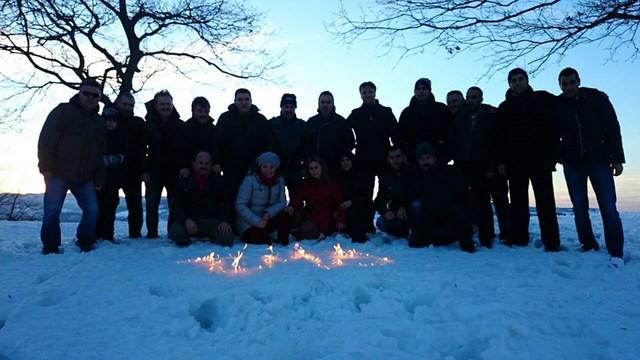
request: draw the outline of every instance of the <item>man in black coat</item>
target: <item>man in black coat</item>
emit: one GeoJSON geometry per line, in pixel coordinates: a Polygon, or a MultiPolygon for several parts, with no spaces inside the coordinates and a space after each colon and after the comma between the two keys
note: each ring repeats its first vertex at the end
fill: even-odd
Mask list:
{"type": "Polygon", "coordinates": [[[241,88],[235,91],[233,104],[229,105],[228,111],[220,115],[217,125],[217,137],[216,144],[218,148],[218,155],[223,173],[227,183],[229,192],[235,196],[244,177],[255,162],[256,158],[262,153],[268,151],[273,151],[275,146],[272,133],[267,120],[252,103],[251,93],[246,89],[241,88]]]}
{"type": "Polygon", "coordinates": [[[206,151],[212,156],[213,171],[219,174],[221,170],[217,157],[216,134],[216,127],[214,124],[214,119],[210,117],[210,102],[204,97],[200,96],[193,99],[191,106],[192,117],[185,122],[186,128],[188,149],[187,153],[189,162],[201,151],[206,151]]]}
{"type": "Polygon", "coordinates": [[[374,201],[374,208],[380,215],[376,221],[376,225],[378,229],[395,237],[405,237],[409,235],[409,208],[413,201],[414,192],[412,186],[412,180],[415,173],[413,167],[406,162],[406,157],[399,146],[394,146],[388,149],[386,157],[387,167],[380,177],[378,192],[374,201]]]}
{"type": "Polygon", "coordinates": [[[142,198],[141,184],[146,148],[147,146],[145,136],[145,123],[143,119],[134,115],[135,98],[130,94],[126,93],[119,94],[114,103],[120,115],[118,120],[117,131],[127,145],[123,154],[126,160],[123,165],[124,177],[122,185],[128,212],[128,216],[129,238],[140,238],[143,221],[142,198]]]}
{"type": "MultiPolygon", "coordinates": [[[[146,122],[146,134],[148,145],[144,177],[146,184],[146,216],[147,238],[158,238],[158,212],[163,187],[167,192],[167,203],[171,203],[178,177],[185,177],[189,175],[189,166],[186,155],[188,150],[186,129],[185,124],[181,119],[173,104],[173,98],[167,90],[163,90],[155,94],[154,99],[145,104],[147,109],[146,122]]],[[[173,221],[171,212],[169,212],[168,229],[173,221]]]]}
{"type": "Polygon", "coordinates": [[[494,150],[496,142],[496,135],[495,111],[491,111],[491,107],[481,107],[478,102],[462,107],[464,100],[461,92],[449,92],[447,97],[448,107],[456,109],[455,115],[448,142],[448,148],[455,165],[465,177],[471,191],[474,220],[479,229],[479,240],[482,245],[491,248],[494,235],[493,222],[493,212],[491,207],[489,191],[489,179],[494,163],[494,150]]]}
{"type": "Polygon", "coordinates": [[[341,189],[344,201],[340,206],[346,211],[346,232],[351,238],[353,243],[363,243],[367,241],[367,232],[371,226],[366,226],[370,220],[369,214],[373,205],[366,186],[366,174],[358,170],[354,155],[350,152],[346,152],[339,160],[339,168],[337,176],[341,189]]]}
{"type": "Polygon", "coordinates": [[[44,197],[44,212],[41,231],[42,254],[60,254],[61,237],[59,217],[68,189],[72,192],[82,210],[82,217],[76,232],[76,245],[83,251],[91,251],[96,239],[95,231],[98,212],[96,190],[103,187],[105,180],[105,171],[103,157],[106,146],[106,126],[98,113],[99,107],[98,101],[102,94],[100,85],[94,79],[87,79],[81,83],[78,93],[72,97],[68,103],[61,103],[48,115],[40,134],[38,142],[38,166],[46,185],[44,197]]]}
{"type": "Polygon", "coordinates": [[[233,231],[229,223],[229,215],[231,208],[231,202],[222,176],[211,171],[213,166],[210,154],[205,151],[200,151],[193,160],[191,175],[185,178],[181,178],[178,182],[177,188],[171,203],[171,211],[175,220],[169,231],[169,238],[181,247],[191,244],[191,237],[207,238],[213,243],[225,246],[231,246],[233,241],[233,231]]]}
{"type": "Polygon", "coordinates": [[[435,97],[431,91],[431,81],[426,78],[422,78],[416,81],[414,88],[414,95],[411,99],[409,106],[403,110],[399,118],[397,139],[403,150],[408,157],[410,163],[416,164],[415,153],[416,146],[422,142],[429,142],[435,146],[436,155],[444,162],[447,158],[446,142],[448,137],[453,118],[446,105],[435,101],[435,97]]]}
{"type": "Polygon", "coordinates": [[[410,207],[410,221],[412,229],[412,233],[409,239],[409,246],[418,247],[446,245],[458,241],[461,249],[467,252],[475,252],[475,247],[472,240],[472,228],[470,216],[470,194],[464,177],[455,167],[439,162],[432,145],[428,143],[421,143],[416,149],[416,156],[420,169],[414,181],[415,200],[410,207]]]}
{"type": "Polygon", "coordinates": [[[623,149],[619,123],[614,109],[606,94],[596,89],[580,87],[580,76],[574,68],[565,68],[560,73],[558,78],[562,94],[558,96],[555,113],[560,141],[560,155],[566,181],[573,207],[577,232],[584,251],[599,250],[599,245],[594,236],[589,216],[589,206],[587,194],[587,179],[589,179],[596,195],[603,222],[605,240],[611,259],[611,266],[617,267],[622,265],[624,238],[622,225],[616,206],[616,194],[613,176],[618,176],[622,173],[625,160],[623,149]]]}
{"type": "Polygon", "coordinates": [[[290,195],[302,181],[304,171],[305,149],[305,137],[307,133],[307,123],[296,116],[297,100],[295,94],[284,94],[281,99],[280,104],[280,116],[272,118],[269,122],[270,128],[273,134],[275,143],[275,153],[281,158],[281,165],[279,169],[284,178],[290,195]]]}
{"type": "Polygon", "coordinates": [[[306,157],[310,157],[316,155],[322,158],[327,164],[330,171],[334,174],[338,172],[339,168],[339,160],[342,155],[352,151],[355,146],[355,142],[353,132],[345,119],[335,111],[334,98],[330,91],[324,91],[319,95],[318,104],[318,114],[307,120],[307,133],[305,137],[306,149],[306,157]]]}
{"type": "MultiPolygon", "coordinates": [[[[353,130],[355,134],[356,144],[356,160],[361,169],[367,176],[366,183],[368,187],[369,196],[373,197],[376,176],[380,176],[385,167],[385,162],[386,152],[391,145],[391,139],[396,133],[397,121],[393,113],[391,108],[380,105],[376,97],[376,86],[371,82],[365,82],[360,85],[359,90],[363,104],[358,108],[354,109],[347,119],[349,125],[353,130]]],[[[375,214],[372,208],[369,222],[373,224],[373,218],[375,214]]]]}
{"type": "Polygon", "coordinates": [[[498,171],[509,179],[511,204],[512,226],[507,245],[527,246],[529,239],[529,205],[528,190],[530,181],[533,187],[542,240],[546,251],[558,251],[560,246],[559,229],[557,219],[552,177],[557,159],[557,138],[554,134],[553,111],[554,96],[545,91],[534,91],[529,85],[527,73],[518,67],[509,72],[508,77],[509,89],[506,94],[506,100],[500,104],[497,112],[498,130],[500,145],[498,153],[498,171]]]}

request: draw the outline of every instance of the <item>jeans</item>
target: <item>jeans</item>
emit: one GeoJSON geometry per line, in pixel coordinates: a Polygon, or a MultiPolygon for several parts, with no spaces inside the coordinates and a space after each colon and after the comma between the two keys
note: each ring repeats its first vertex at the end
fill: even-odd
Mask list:
{"type": "Polygon", "coordinates": [[[45,179],[46,188],[44,196],[44,212],[41,230],[41,240],[44,248],[53,250],[58,248],[61,244],[60,215],[63,206],[67,191],[70,190],[82,211],[82,215],[81,220],[78,226],[76,235],[78,243],[84,246],[90,246],[94,244],[96,239],[96,226],[98,211],[96,192],[93,181],[78,182],[58,176],[51,176],[45,179]]]}
{"type": "Polygon", "coordinates": [[[606,164],[563,164],[564,174],[573,208],[574,215],[579,241],[583,244],[589,246],[596,242],[589,215],[589,203],[587,193],[587,179],[590,181],[595,193],[603,223],[606,246],[611,256],[618,257],[623,257],[624,238],[622,224],[616,206],[616,193],[611,167],[606,164]]]}

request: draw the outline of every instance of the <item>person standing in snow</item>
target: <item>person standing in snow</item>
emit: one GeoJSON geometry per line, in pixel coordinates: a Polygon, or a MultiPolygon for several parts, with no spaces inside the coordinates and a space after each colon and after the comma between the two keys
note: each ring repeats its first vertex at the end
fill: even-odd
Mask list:
{"type": "Polygon", "coordinates": [[[211,108],[209,102],[205,97],[199,96],[193,99],[191,106],[192,117],[185,122],[188,147],[187,153],[189,161],[192,161],[199,152],[204,151],[210,154],[212,161],[212,171],[219,174],[221,171],[219,163],[217,159],[216,134],[216,129],[213,118],[209,117],[211,108]]]}
{"type": "Polygon", "coordinates": [[[556,210],[552,176],[557,159],[557,138],[554,133],[553,112],[554,96],[545,91],[534,91],[529,84],[528,75],[523,69],[515,68],[508,73],[509,88],[506,93],[506,99],[500,105],[497,112],[498,136],[500,140],[498,155],[498,171],[509,179],[511,205],[512,227],[506,243],[512,246],[527,246],[529,239],[529,182],[533,188],[542,241],[546,251],[555,252],[560,250],[560,238],[556,210]]]}
{"type": "Polygon", "coordinates": [[[290,223],[288,214],[283,211],[286,206],[285,185],[284,178],[278,174],[281,159],[273,152],[266,152],[259,155],[256,160],[253,172],[244,177],[237,194],[237,198],[235,202],[235,209],[237,213],[237,227],[243,241],[252,244],[272,244],[270,234],[276,230],[278,243],[288,245],[290,223]]]}
{"type": "Polygon", "coordinates": [[[212,243],[230,247],[233,242],[233,231],[228,219],[232,204],[226,188],[223,176],[213,171],[213,165],[210,154],[206,151],[199,151],[192,162],[192,170],[190,176],[178,180],[177,188],[172,199],[171,208],[175,222],[171,226],[169,232],[169,238],[179,246],[186,246],[191,244],[191,237],[208,238],[212,243]]]}
{"type": "Polygon", "coordinates": [[[625,160],[619,124],[615,111],[606,94],[596,89],[581,87],[579,74],[574,68],[565,68],[560,73],[558,79],[562,93],[558,97],[556,104],[556,123],[559,130],[560,146],[560,156],[569,193],[573,206],[575,222],[580,243],[583,251],[598,250],[599,245],[594,236],[589,215],[589,203],[587,195],[587,180],[589,180],[596,195],[603,222],[605,242],[611,258],[611,265],[616,268],[624,264],[623,257],[624,235],[621,221],[616,206],[616,191],[613,177],[621,175],[625,160]]]}
{"type": "Polygon", "coordinates": [[[367,191],[366,184],[366,175],[358,169],[354,156],[351,152],[347,152],[340,158],[339,169],[337,175],[337,179],[340,185],[344,200],[340,207],[346,211],[346,228],[345,232],[351,237],[352,242],[357,243],[363,243],[367,241],[367,232],[369,228],[367,225],[369,212],[373,205],[372,200],[367,191]]]}
{"type": "Polygon", "coordinates": [[[297,100],[295,94],[284,94],[281,99],[280,104],[280,116],[272,118],[269,122],[270,128],[274,136],[275,148],[275,152],[281,159],[280,171],[285,180],[288,191],[291,195],[302,181],[304,169],[304,155],[305,145],[304,141],[307,131],[307,123],[296,116],[297,100]]]}
{"type": "Polygon", "coordinates": [[[102,95],[101,87],[94,79],[86,79],[80,85],[78,93],[71,98],[68,103],[61,103],[50,112],[42,128],[38,142],[38,167],[44,178],[46,188],[44,196],[44,212],[41,231],[42,254],[60,254],[61,238],[59,217],[68,189],[72,192],[82,210],[82,217],[76,232],[76,244],[83,252],[92,250],[96,237],[96,226],[98,209],[96,191],[105,184],[105,170],[103,158],[106,147],[106,126],[98,113],[99,107],[98,102],[102,95]]]}

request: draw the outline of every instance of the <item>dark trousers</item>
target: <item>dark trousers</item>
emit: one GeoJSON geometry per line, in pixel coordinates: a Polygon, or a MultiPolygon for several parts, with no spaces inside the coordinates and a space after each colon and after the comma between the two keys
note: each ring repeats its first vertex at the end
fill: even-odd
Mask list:
{"type": "Polygon", "coordinates": [[[140,175],[132,176],[125,180],[125,182],[122,188],[125,195],[125,199],[127,207],[128,214],[127,218],[128,222],[129,236],[131,238],[140,238],[143,222],[142,197],[140,175]]]}
{"type": "Polygon", "coordinates": [[[369,229],[367,225],[367,221],[370,221],[368,213],[369,206],[360,206],[356,204],[352,204],[352,205],[346,212],[346,232],[351,238],[353,242],[358,243],[362,243],[367,241],[367,236],[366,234],[369,229]]]}
{"type": "Polygon", "coordinates": [[[605,240],[608,251],[611,256],[618,257],[623,257],[624,238],[622,224],[616,206],[616,192],[611,167],[605,164],[590,165],[586,164],[563,164],[564,174],[572,203],[576,227],[580,242],[587,246],[593,247],[596,243],[589,215],[589,203],[587,193],[587,180],[590,181],[595,193],[603,223],[605,240]]]}
{"type": "Polygon", "coordinates": [[[499,233],[499,238],[503,240],[508,239],[511,225],[509,206],[509,201],[508,192],[509,190],[506,177],[496,173],[494,176],[489,179],[488,183],[490,196],[493,201],[496,216],[498,221],[499,233]]]}
{"type": "MultiPolygon", "coordinates": [[[[159,208],[162,192],[166,187],[167,195],[167,204],[169,208],[171,203],[175,189],[177,178],[177,172],[165,171],[167,172],[155,173],[151,173],[149,184],[147,184],[145,197],[146,201],[146,215],[147,237],[158,237],[159,208]]],[[[167,226],[167,231],[169,230],[172,223],[173,223],[171,213],[170,211],[167,226]]]]}
{"type": "Polygon", "coordinates": [[[474,223],[478,225],[479,233],[479,239],[481,244],[487,246],[491,246],[492,238],[495,236],[493,218],[493,211],[491,206],[488,179],[486,176],[487,171],[484,167],[471,164],[465,163],[463,164],[457,164],[465,176],[470,187],[472,198],[472,218],[474,223]]]}
{"type": "MultiPolygon", "coordinates": [[[[223,169],[223,173],[226,183],[229,196],[229,200],[232,204],[231,209],[229,212],[229,224],[237,224],[237,213],[235,209],[235,204],[237,197],[238,192],[242,182],[244,178],[248,172],[247,170],[231,169],[223,169]]],[[[237,236],[237,228],[233,226],[234,234],[235,232],[237,236]]]]}
{"type": "MultiPolygon", "coordinates": [[[[363,185],[364,191],[366,191],[366,199],[373,199],[374,195],[375,180],[376,178],[377,172],[373,170],[364,171],[363,181],[365,182],[363,185]]],[[[374,207],[372,202],[369,206],[363,209],[364,213],[362,219],[365,223],[367,233],[368,232],[375,232],[374,220],[376,211],[374,207]]]]}
{"type": "Polygon", "coordinates": [[[408,236],[410,227],[409,224],[409,219],[400,219],[396,217],[390,220],[385,219],[383,214],[376,220],[376,226],[379,230],[392,236],[398,238],[403,238],[408,236]]]}
{"type": "Polygon", "coordinates": [[[82,215],[81,220],[77,228],[76,235],[78,246],[90,248],[95,242],[96,236],[96,225],[98,210],[95,186],[92,181],[80,182],[57,176],[51,176],[45,179],[46,188],[44,196],[44,212],[41,230],[41,239],[44,249],[48,251],[57,251],[61,243],[60,215],[67,192],[69,189],[76,199],[78,204],[82,211],[82,215]]]}
{"type": "Polygon", "coordinates": [[[261,244],[270,245],[272,242],[270,236],[272,232],[277,231],[278,244],[287,245],[288,243],[290,224],[290,218],[288,214],[283,211],[269,220],[265,228],[250,227],[242,233],[241,237],[244,242],[251,244],[261,244]]]}
{"type": "Polygon", "coordinates": [[[97,191],[98,211],[98,215],[96,227],[96,235],[98,239],[114,240],[114,226],[116,210],[119,203],[119,189],[117,185],[108,183],[99,191],[97,191]]]}
{"type": "Polygon", "coordinates": [[[409,213],[412,226],[412,233],[409,239],[409,247],[423,247],[431,245],[438,246],[451,244],[458,241],[461,249],[468,251],[472,251],[474,247],[472,239],[472,229],[470,213],[465,206],[458,204],[451,204],[447,208],[431,209],[424,209],[422,205],[419,201],[415,201],[412,205],[409,213]]]}
{"type": "Polygon", "coordinates": [[[218,228],[222,221],[219,219],[210,218],[206,219],[193,219],[198,228],[198,233],[189,235],[184,224],[176,222],[171,225],[169,232],[169,238],[175,242],[178,246],[186,246],[192,243],[191,239],[192,237],[203,238],[208,238],[212,243],[224,246],[231,246],[233,243],[233,233],[222,233],[218,228]]]}
{"type": "Polygon", "coordinates": [[[532,175],[524,173],[513,173],[509,178],[511,205],[512,227],[509,242],[514,245],[527,246],[529,239],[529,195],[528,190],[530,181],[533,188],[542,241],[546,250],[557,250],[560,244],[559,231],[556,212],[555,199],[553,190],[552,173],[551,171],[543,173],[532,175]]]}

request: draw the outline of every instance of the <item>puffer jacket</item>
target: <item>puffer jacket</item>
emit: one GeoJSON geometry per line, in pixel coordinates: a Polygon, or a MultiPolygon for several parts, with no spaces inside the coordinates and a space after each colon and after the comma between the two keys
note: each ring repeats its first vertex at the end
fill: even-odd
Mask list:
{"type": "Polygon", "coordinates": [[[237,220],[237,227],[240,234],[250,228],[259,224],[264,214],[269,213],[271,218],[275,217],[278,213],[284,209],[286,205],[285,186],[284,178],[279,176],[277,180],[273,186],[268,186],[262,183],[257,175],[252,174],[245,177],[242,182],[238,192],[235,207],[238,215],[237,220]]]}

